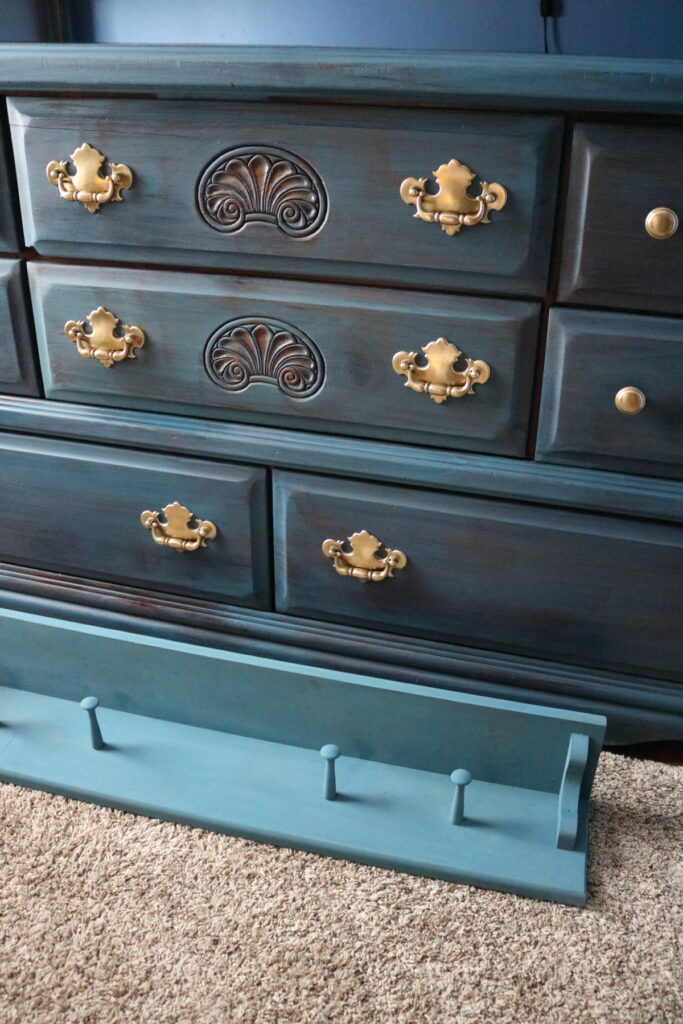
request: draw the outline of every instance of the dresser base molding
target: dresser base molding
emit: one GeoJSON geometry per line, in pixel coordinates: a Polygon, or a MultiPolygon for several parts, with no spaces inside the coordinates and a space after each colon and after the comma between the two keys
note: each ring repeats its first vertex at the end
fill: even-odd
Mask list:
{"type": "Polygon", "coordinates": [[[608,744],[619,745],[665,740],[683,740],[683,690],[680,683],[571,665],[395,635],[193,599],[161,595],[155,592],[0,563],[0,607],[52,617],[68,622],[128,631],[140,635],[308,665],[313,667],[467,692],[475,695],[540,704],[606,716],[608,744]]]}
{"type": "MultiPolygon", "coordinates": [[[[7,685],[0,688],[3,740],[0,751],[0,779],[152,816],[403,871],[577,905],[585,904],[589,795],[607,723],[603,717],[479,697],[280,662],[11,611],[0,611],[1,664],[7,685]],[[93,733],[78,701],[88,694],[100,701],[93,733]],[[321,756],[337,758],[334,781],[321,756]]],[[[94,699],[83,703],[93,726],[94,699]]]]}

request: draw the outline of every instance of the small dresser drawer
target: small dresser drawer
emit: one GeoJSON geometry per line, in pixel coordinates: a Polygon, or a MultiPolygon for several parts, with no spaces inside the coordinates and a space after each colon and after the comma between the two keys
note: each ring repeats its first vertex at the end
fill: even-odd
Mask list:
{"type": "Polygon", "coordinates": [[[48,398],[234,420],[518,456],[525,452],[538,331],[539,306],[535,303],[305,283],[249,280],[223,276],[32,264],[29,269],[44,382],[48,398]]]}
{"type": "Polygon", "coordinates": [[[541,295],[545,288],[556,197],[561,123],[560,118],[300,105],[233,104],[124,100],[68,100],[21,98],[9,103],[26,241],[43,254],[342,276],[386,283],[541,295]]]}
{"type": "Polygon", "coordinates": [[[20,261],[0,259],[0,393],[6,393],[27,396],[36,396],[40,393],[38,384],[33,345],[25,305],[26,297],[20,261]]]}
{"type": "Polygon", "coordinates": [[[265,471],[256,468],[58,441],[0,435],[0,478],[3,482],[0,553],[2,561],[225,602],[262,608],[269,606],[270,550],[267,520],[265,471]]]}
{"type": "Polygon", "coordinates": [[[276,606],[280,612],[394,632],[405,636],[437,638],[464,645],[680,679],[683,659],[680,612],[683,602],[683,533],[679,527],[515,503],[419,491],[276,471],[274,479],[276,606]]]}
{"type": "Polygon", "coordinates": [[[554,308],[550,314],[536,457],[542,460],[639,474],[683,478],[683,321],[678,319],[554,308]]]}
{"type": "Polygon", "coordinates": [[[572,155],[571,174],[559,289],[560,300],[672,313],[683,312],[683,222],[683,142],[683,128],[641,128],[630,125],[581,124],[575,129],[572,155]]]}

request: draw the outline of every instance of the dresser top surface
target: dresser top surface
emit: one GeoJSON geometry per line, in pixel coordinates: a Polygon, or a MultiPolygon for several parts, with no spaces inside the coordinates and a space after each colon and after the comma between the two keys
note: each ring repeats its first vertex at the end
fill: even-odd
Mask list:
{"type": "Polygon", "coordinates": [[[524,54],[474,54],[444,51],[420,51],[298,47],[255,47],[74,44],[1,44],[0,49],[0,90],[7,92],[59,92],[144,95],[175,98],[270,99],[364,102],[386,104],[448,106],[466,108],[526,109],[675,114],[683,112],[683,61],[524,54]]]}

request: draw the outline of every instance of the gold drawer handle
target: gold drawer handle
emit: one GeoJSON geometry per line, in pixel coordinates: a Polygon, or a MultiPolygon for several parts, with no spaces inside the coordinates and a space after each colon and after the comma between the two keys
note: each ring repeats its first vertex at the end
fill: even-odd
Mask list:
{"type": "Polygon", "coordinates": [[[618,391],[614,399],[617,409],[622,413],[626,415],[635,415],[641,412],[644,408],[646,404],[646,398],[643,392],[639,389],[632,386],[622,388],[618,391]]]}
{"type": "Polygon", "coordinates": [[[644,225],[647,232],[651,237],[661,240],[667,239],[673,236],[677,231],[679,224],[679,219],[676,213],[669,208],[663,207],[659,207],[651,210],[647,215],[645,219],[644,225]]]}
{"type": "Polygon", "coordinates": [[[364,530],[353,534],[348,539],[350,550],[344,550],[344,541],[328,539],[322,543],[323,554],[332,560],[335,571],[340,575],[356,578],[363,582],[377,582],[393,576],[393,569],[403,569],[408,561],[403,552],[386,548],[386,555],[381,558],[376,555],[382,544],[376,537],[364,530]]]}
{"type": "Polygon", "coordinates": [[[416,207],[415,217],[427,222],[440,224],[443,230],[450,236],[460,232],[462,226],[471,226],[481,223],[489,223],[488,213],[492,210],[501,210],[507,203],[507,193],[505,188],[497,183],[480,182],[480,195],[472,197],[468,190],[476,175],[469,167],[452,158],[447,164],[443,164],[433,173],[440,190],[434,194],[427,191],[427,178],[405,178],[400,187],[400,195],[403,202],[416,207]]]}
{"type": "Polygon", "coordinates": [[[71,154],[69,159],[76,170],[72,174],[68,168],[68,161],[52,161],[47,165],[46,172],[49,181],[59,189],[59,193],[63,199],[82,203],[89,212],[95,213],[101,205],[110,201],[122,201],[121,192],[132,187],[133,176],[129,166],[109,162],[110,174],[103,177],[100,173],[105,156],[85,142],[71,154]]]}
{"type": "Polygon", "coordinates": [[[64,331],[67,338],[76,344],[79,354],[87,358],[95,358],[103,365],[108,367],[127,358],[132,359],[136,357],[136,349],[142,348],[145,342],[144,332],[138,327],[122,324],[114,314],[102,307],[98,307],[86,317],[91,329],[87,332],[85,321],[70,320],[64,326],[64,331]],[[122,333],[116,334],[118,328],[122,333]]]}
{"type": "Polygon", "coordinates": [[[457,398],[475,394],[474,389],[475,384],[484,384],[490,378],[490,366],[482,360],[466,359],[466,368],[462,371],[455,370],[454,365],[462,356],[462,352],[454,345],[442,337],[422,347],[422,351],[426,360],[426,365],[420,367],[417,363],[417,353],[401,351],[396,353],[392,360],[392,367],[397,374],[406,376],[405,386],[416,392],[428,394],[431,399],[439,404],[450,398],[457,398]]]}
{"type": "Polygon", "coordinates": [[[177,502],[173,502],[163,508],[161,512],[155,511],[143,511],[140,516],[140,521],[145,528],[149,529],[156,544],[170,547],[179,552],[193,551],[206,546],[206,541],[216,537],[217,527],[211,521],[204,521],[193,515],[188,508],[177,502]],[[193,518],[197,525],[189,526],[193,518]],[[165,516],[165,523],[160,517],[165,516]]]}

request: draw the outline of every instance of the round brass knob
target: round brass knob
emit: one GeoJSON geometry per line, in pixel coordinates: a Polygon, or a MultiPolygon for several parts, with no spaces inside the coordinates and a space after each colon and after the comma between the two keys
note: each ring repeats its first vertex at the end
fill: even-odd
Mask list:
{"type": "Polygon", "coordinates": [[[642,411],[646,403],[646,399],[644,394],[640,389],[630,386],[619,390],[615,397],[615,405],[620,412],[627,415],[634,415],[642,411]]]}
{"type": "Polygon", "coordinates": [[[647,215],[644,223],[647,233],[652,237],[656,239],[667,239],[674,235],[678,228],[679,224],[679,219],[676,213],[671,209],[664,207],[659,207],[651,210],[647,215]]]}

